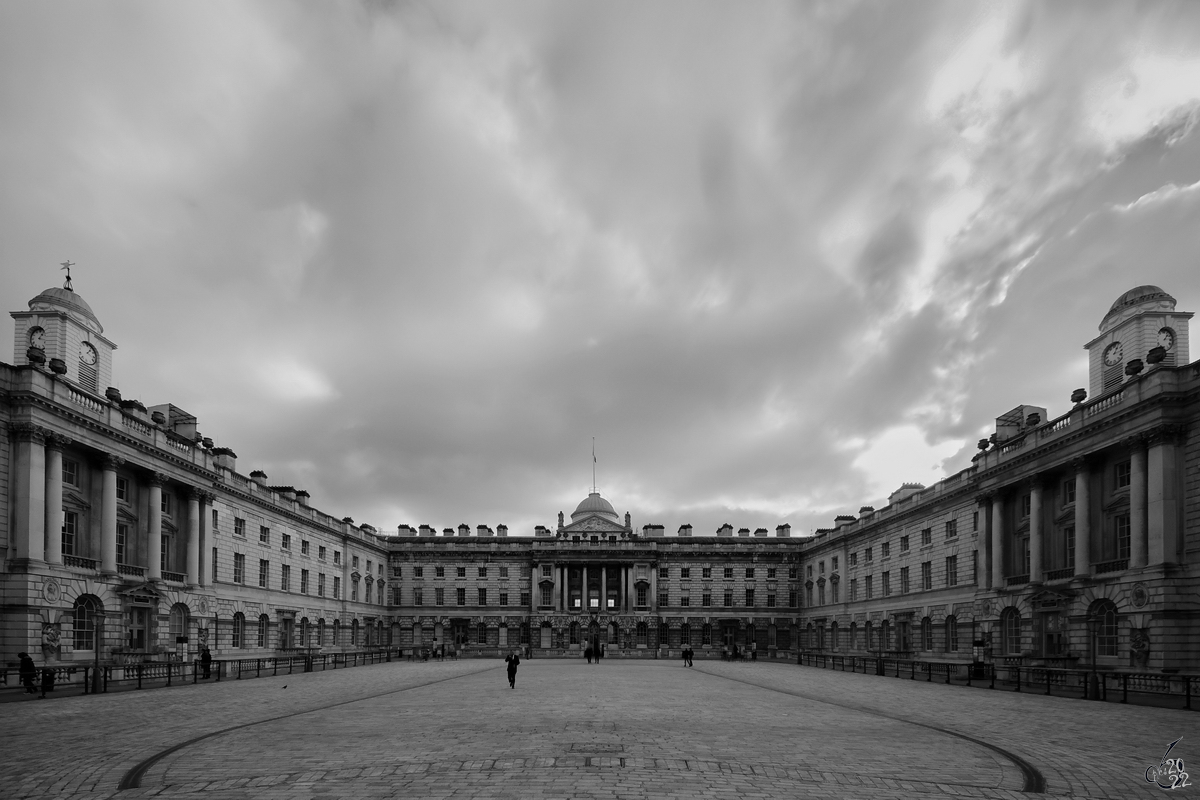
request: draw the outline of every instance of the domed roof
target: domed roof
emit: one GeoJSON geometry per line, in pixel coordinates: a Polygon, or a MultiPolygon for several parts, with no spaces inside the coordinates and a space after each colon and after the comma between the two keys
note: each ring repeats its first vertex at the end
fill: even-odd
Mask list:
{"type": "Polygon", "coordinates": [[[592,492],[582,501],[571,515],[572,520],[588,514],[598,514],[609,518],[619,523],[619,518],[613,506],[606,500],[602,498],[598,492],[592,492]]]}
{"type": "Polygon", "coordinates": [[[72,290],[60,287],[50,287],[29,301],[29,310],[34,311],[65,311],[90,329],[93,325],[95,332],[102,333],[103,329],[98,319],[86,301],[79,295],[72,290]]]}
{"type": "Polygon", "coordinates": [[[1141,285],[1129,290],[1116,299],[1100,324],[1100,331],[1105,330],[1126,310],[1145,303],[1169,302],[1171,310],[1175,308],[1176,299],[1157,286],[1151,285],[1141,285]]]}

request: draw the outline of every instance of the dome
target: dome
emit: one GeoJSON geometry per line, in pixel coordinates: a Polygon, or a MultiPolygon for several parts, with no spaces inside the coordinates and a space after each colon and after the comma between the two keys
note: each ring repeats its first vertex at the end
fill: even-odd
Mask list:
{"type": "Polygon", "coordinates": [[[615,522],[619,522],[619,518],[615,510],[611,504],[600,496],[599,492],[591,492],[578,506],[571,516],[572,520],[588,514],[597,514],[609,518],[615,522]]]}
{"type": "Polygon", "coordinates": [[[1170,303],[1171,310],[1175,308],[1175,299],[1158,286],[1150,285],[1140,285],[1124,293],[1113,303],[1101,324],[1099,329],[1104,330],[1111,318],[1115,317],[1125,310],[1144,303],[1165,301],[1170,303]]]}
{"type": "Polygon", "coordinates": [[[79,295],[72,290],[60,287],[53,287],[43,291],[29,302],[29,310],[34,311],[64,311],[81,323],[98,333],[102,333],[103,329],[98,319],[86,301],[79,295]]]}

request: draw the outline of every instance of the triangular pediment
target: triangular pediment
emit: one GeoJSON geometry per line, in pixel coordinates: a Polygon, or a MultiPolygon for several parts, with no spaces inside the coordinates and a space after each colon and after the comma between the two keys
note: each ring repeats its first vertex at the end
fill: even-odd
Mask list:
{"type": "Polygon", "coordinates": [[[1029,597],[1029,604],[1035,610],[1044,610],[1065,609],[1069,607],[1075,593],[1067,589],[1057,589],[1045,588],[1029,597]]]}
{"type": "Polygon", "coordinates": [[[619,522],[610,519],[598,513],[590,513],[577,520],[573,520],[570,524],[564,526],[561,530],[568,535],[574,534],[587,535],[609,533],[621,533],[626,531],[625,527],[619,522]]]}
{"type": "Polygon", "coordinates": [[[136,597],[140,602],[142,598],[151,598],[155,602],[165,600],[165,595],[150,582],[144,582],[119,591],[119,594],[132,600],[136,597]]]}

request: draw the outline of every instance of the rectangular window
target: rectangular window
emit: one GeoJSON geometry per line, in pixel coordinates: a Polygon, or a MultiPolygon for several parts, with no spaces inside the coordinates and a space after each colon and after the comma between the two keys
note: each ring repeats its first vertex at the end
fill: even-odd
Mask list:
{"type": "Polygon", "coordinates": [[[884,542],[880,544],[881,558],[886,558],[890,557],[890,542],[884,542]]]}
{"type": "Polygon", "coordinates": [[[957,565],[957,555],[953,555],[946,557],[946,580],[947,586],[955,586],[958,584],[957,565]]]}
{"type": "Polygon", "coordinates": [[[857,601],[858,597],[858,578],[851,578],[850,583],[850,601],[857,601]]]}
{"type": "Polygon", "coordinates": [[[1020,513],[1022,518],[1026,518],[1030,516],[1031,512],[1031,494],[1027,493],[1021,497],[1020,513]]]}
{"type": "Polygon", "coordinates": [[[853,552],[849,554],[849,565],[852,567],[857,566],[857,552],[853,552]]]}
{"type": "Polygon", "coordinates": [[[873,599],[873,576],[867,575],[865,578],[865,587],[866,599],[873,599]]]}
{"type": "Polygon", "coordinates": [[[825,584],[818,585],[818,605],[825,605],[825,584]]]}
{"type": "MultiPolygon", "coordinates": [[[[768,580],[776,579],[777,575],[777,568],[769,567],[767,570],[767,576],[768,580]]],[[[836,571],[836,562],[834,568],[836,571]]]]}
{"type": "Polygon", "coordinates": [[[213,547],[211,551],[211,579],[214,584],[218,581],[218,551],[216,547],[213,547]]]}
{"type": "Polygon", "coordinates": [[[545,607],[553,605],[553,587],[549,585],[544,585],[540,587],[541,589],[541,596],[540,605],[545,607]]]}
{"type": "Polygon", "coordinates": [[[244,554],[234,553],[233,576],[233,582],[240,584],[245,583],[245,558],[244,554]]]}
{"type": "Polygon", "coordinates": [[[259,542],[262,544],[269,544],[270,538],[270,528],[267,526],[260,526],[259,542]]]}
{"type": "Polygon", "coordinates": [[[487,589],[482,587],[477,589],[478,597],[478,606],[487,606],[487,589]]]}
{"type": "Polygon", "coordinates": [[[126,545],[128,534],[128,525],[118,523],[116,537],[116,553],[118,565],[126,563],[126,545]]]}
{"type": "Polygon", "coordinates": [[[768,608],[772,608],[776,607],[776,595],[768,593],[766,597],[766,604],[768,608]]]}
{"type": "Polygon", "coordinates": [[[341,578],[338,576],[333,576],[333,584],[332,588],[333,592],[333,599],[340,599],[341,595],[341,578]]]}
{"type": "Polygon", "coordinates": [[[553,577],[552,565],[542,565],[542,577],[553,577]]]}
{"type": "Polygon", "coordinates": [[[733,591],[725,591],[723,598],[723,606],[728,608],[733,606],[733,591]]]}
{"type": "Polygon", "coordinates": [[[64,459],[62,462],[62,483],[75,487],[79,487],[79,465],[76,461],[64,459]]]}
{"type": "MultiPolygon", "coordinates": [[[[790,566],[788,569],[788,575],[790,579],[796,579],[798,576],[798,567],[794,566],[790,566]]],[[[836,570],[836,562],[834,567],[836,570]]]]}
{"type": "Polygon", "coordinates": [[[341,565],[341,551],[337,550],[334,550],[333,553],[334,558],[332,562],[336,565],[341,565]]]}
{"type": "Polygon", "coordinates": [[[116,497],[119,501],[126,502],[130,501],[129,483],[128,479],[121,477],[117,477],[116,482],[116,497]]]}
{"type": "Polygon", "coordinates": [[[900,575],[901,584],[900,589],[901,594],[907,594],[910,590],[910,568],[907,566],[901,568],[900,575]]]}
{"type": "Polygon", "coordinates": [[[658,597],[658,604],[661,608],[669,605],[669,597],[667,592],[659,592],[658,597]]]}
{"type": "Polygon", "coordinates": [[[1131,483],[1131,461],[1125,461],[1116,464],[1114,468],[1115,487],[1118,489],[1128,487],[1131,483]]]}
{"type": "Polygon", "coordinates": [[[373,568],[373,564],[372,560],[368,559],[366,561],[366,567],[365,569],[366,573],[370,574],[373,568]]]}
{"type": "Polygon", "coordinates": [[[166,492],[161,493],[160,507],[161,513],[166,516],[172,516],[172,495],[166,492]]]}
{"type": "Polygon", "coordinates": [[[308,594],[309,590],[309,571],[306,569],[302,569],[301,572],[300,593],[304,594],[308,594]]]}
{"type": "Polygon", "coordinates": [[[351,589],[351,595],[350,600],[357,603],[359,594],[359,584],[358,580],[352,578],[351,589]]]}
{"type": "Polygon", "coordinates": [[[499,606],[508,606],[508,594],[505,592],[499,592],[499,606]]]}
{"type": "Polygon", "coordinates": [[[318,546],[318,559],[323,561],[326,560],[326,546],[318,546]]]}
{"type": "Polygon", "coordinates": [[[445,570],[444,566],[435,566],[435,577],[440,578],[444,578],[445,570]]]}
{"type": "Polygon", "coordinates": [[[712,578],[712,571],[711,567],[702,567],[702,578],[712,578]]]}
{"type": "Polygon", "coordinates": [[[423,566],[414,566],[413,571],[413,576],[416,578],[423,578],[423,566]]]}
{"type": "Polygon", "coordinates": [[[810,580],[813,576],[813,565],[809,564],[806,568],[806,575],[810,580]]]}
{"type": "Polygon", "coordinates": [[[686,567],[682,567],[680,570],[680,579],[690,579],[690,568],[686,567]]]}
{"type": "Polygon", "coordinates": [[[733,579],[733,567],[725,567],[723,570],[723,577],[726,579],[733,579]]]}
{"type": "Polygon", "coordinates": [[[530,592],[522,591],[519,596],[519,601],[521,606],[527,608],[531,605],[531,596],[530,592]]]}
{"type": "Polygon", "coordinates": [[[979,511],[974,511],[972,517],[972,530],[977,532],[979,529],[979,511]]]}
{"type": "Polygon", "coordinates": [[[636,592],[636,605],[641,608],[648,607],[648,597],[647,588],[643,585],[638,585],[636,592]]]}
{"type": "Polygon", "coordinates": [[[458,587],[456,590],[456,600],[458,606],[466,606],[466,590],[462,587],[458,587]]]}
{"type": "Polygon", "coordinates": [[[284,533],[281,537],[281,549],[286,550],[290,550],[291,537],[290,534],[284,533]]]}
{"type": "Polygon", "coordinates": [[[711,593],[702,593],[701,598],[703,608],[704,607],[711,607],[712,603],[712,597],[711,593]]]}
{"type": "Polygon", "coordinates": [[[932,528],[926,528],[921,530],[921,545],[926,546],[930,545],[932,541],[932,528]]]}
{"type": "Polygon", "coordinates": [[[921,572],[922,590],[932,590],[932,562],[927,561],[921,563],[921,572]]]}
{"type": "Polygon", "coordinates": [[[868,547],[864,551],[864,558],[865,562],[870,563],[873,559],[872,552],[872,548],[868,547]]]}
{"type": "Polygon", "coordinates": [[[834,581],[831,585],[832,603],[839,603],[839,583],[834,581]]]}
{"type": "Polygon", "coordinates": [[[749,579],[753,579],[755,576],[755,568],[747,568],[745,571],[745,578],[749,579]]]}
{"type": "Polygon", "coordinates": [[[318,596],[325,597],[325,590],[326,586],[325,581],[325,573],[318,573],[318,590],[317,592],[318,596]]]}
{"type": "Polygon", "coordinates": [[[682,595],[680,599],[680,606],[685,607],[690,606],[690,597],[686,595],[682,595]]]}
{"type": "Polygon", "coordinates": [[[486,578],[488,573],[487,567],[477,567],[477,577],[482,578],[486,578]]]}
{"type": "Polygon", "coordinates": [[[290,566],[284,564],[281,568],[281,590],[286,591],[290,591],[290,566]]]}
{"type": "Polygon", "coordinates": [[[440,606],[444,605],[444,587],[436,587],[435,590],[435,605],[440,606]]]}
{"type": "Polygon", "coordinates": [[[269,561],[259,559],[259,572],[258,583],[259,587],[265,588],[269,588],[269,561]]]}
{"type": "Polygon", "coordinates": [[[423,605],[423,590],[419,588],[415,588],[413,591],[413,606],[419,606],[423,605]]]}
{"type": "Polygon", "coordinates": [[[465,566],[460,566],[456,568],[456,577],[461,578],[466,578],[466,570],[465,566]]]}
{"type": "Polygon", "coordinates": [[[78,512],[68,511],[64,513],[64,521],[62,531],[62,551],[63,555],[76,555],[75,546],[78,529],[78,512]]]}
{"type": "Polygon", "coordinates": [[[789,590],[788,608],[796,608],[798,603],[798,592],[795,590],[789,590]]]}
{"type": "Polygon", "coordinates": [[[301,555],[306,556],[310,555],[310,544],[308,540],[302,538],[301,543],[301,555]]]}
{"type": "Polygon", "coordinates": [[[169,570],[169,566],[171,565],[170,552],[171,537],[167,534],[161,534],[160,539],[160,570],[164,572],[169,570]]]}
{"type": "Polygon", "coordinates": [[[669,579],[669,567],[659,567],[659,579],[669,579]]]}
{"type": "Polygon", "coordinates": [[[905,535],[900,538],[900,551],[905,552],[909,551],[909,536],[905,535]]]}
{"type": "Polygon", "coordinates": [[[813,599],[813,589],[811,585],[806,588],[806,605],[811,608],[814,604],[813,599]]]}
{"type": "Polygon", "coordinates": [[[882,574],[881,583],[883,596],[890,596],[891,592],[890,577],[890,572],[885,570],[882,574]]]}
{"type": "Polygon", "coordinates": [[[509,577],[509,570],[507,566],[499,566],[499,575],[501,578],[505,578],[509,577]]]}
{"type": "Polygon", "coordinates": [[[1130,552],[1130,518],[1129,514],[1121,514],[1114,517],[1117,549],[1117,559],[1128,559],[1130,552]]]}
{"type": "Polygon", "coordinates": [[[1074,478],[1063,481],[1061,488],[1061,493],[1063,505],[1069,505],[1075,503],[1075,491],[1076,487],[1074,478]]]}
{"type": "Polygon", "coordinates": [[[957,536],[957,520],[950,520],[945,522],[945,538],[949,539],[957,536]]]}
{"type": "Polygon", "coordinates": [[[746,602],[746,606],[752,609],[755,605],[755,589],[745,589],[746,602]]]}
{"type": "Polygon", "coordinates": [[[234,517],[234,535],[240,537],[245,537],[245,519],[234,517]]]}

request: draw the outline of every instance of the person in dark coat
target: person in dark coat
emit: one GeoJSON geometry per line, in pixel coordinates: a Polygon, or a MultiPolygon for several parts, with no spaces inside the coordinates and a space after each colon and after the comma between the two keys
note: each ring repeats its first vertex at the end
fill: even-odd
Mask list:
{"type": "Polygon", "coordinates": [[[738,646],[734,643],[732,650],[732,660],[736,662],[740,657],[740,651],[738,646]]]}
{"type": "Polygon", "coordinates": [[[25,688],[25,693],[36,693],[35,682],[37,671],[36,667],[31,657],[25,652],[18,653],[19,663],[19,676],[22,684],[25,688]]]}
{"type": "Polygon", "coordinates": [[[592,660],[593,652],[590,645],[585,648],[585,652],[584,654],[588,664],[592,664],[592,660]]]}
{"type": "Polygon", "coordinates": [[[689,644],[685,650],[685,661],[687,666],[690,667],[694,666],[693,661],[694,651],[689,644]]]}
{"type": "Polygon", "coordinates": [[[47,692],[54,691],[55,677],[55,670],[51,667],[47,666],[42,669],[41,674],[41,693],[38,699],[45,699],[47,692]]]}
{"type": "Polygon", "coordinates": [[[200,661],[202,669],[202,677],[208,679],[210,675],[212,656],[209,648],[205,647],[201,652],[200,661]]]}
{"type": "Polygon", "coordinates": [[[515,689],[515,683],[517,671],[520,662],[520,658],[517,654],[515,650],[510,650],[510,653],[506,656],[508,680],[511,688],[515,689]]]}

